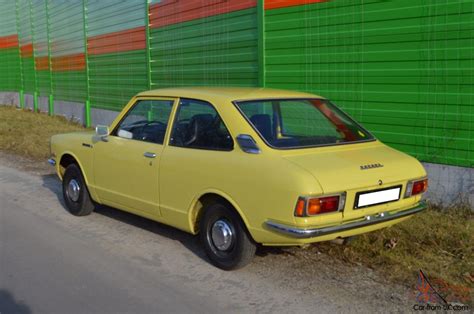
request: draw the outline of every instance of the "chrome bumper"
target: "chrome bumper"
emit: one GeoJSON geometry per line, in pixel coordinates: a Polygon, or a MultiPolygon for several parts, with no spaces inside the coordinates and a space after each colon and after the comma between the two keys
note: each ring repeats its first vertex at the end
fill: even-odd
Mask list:
{"type": "Polygon", "coordinates": [[[306,229],[282,224],[270,221],[265,222],[265,225],[274,231],[297,238],[308,238],[321,236],[350,230],[368,226],[385,222],[411,215],[425,210],[427,206],[425,202],[421,201],[417,206],[401,211],[393,213],[389,213],[385,212],[370,216],[366,216],[363,220],[359,220],[339,225],[319,228],[306,229]]]}
{"type": "Polygon", "coordinates": [[[48,161],[49,164],[53,166],[57,165],[56,164],[56,163],[55,159],[51,158],[49,158],[48,161]]]}

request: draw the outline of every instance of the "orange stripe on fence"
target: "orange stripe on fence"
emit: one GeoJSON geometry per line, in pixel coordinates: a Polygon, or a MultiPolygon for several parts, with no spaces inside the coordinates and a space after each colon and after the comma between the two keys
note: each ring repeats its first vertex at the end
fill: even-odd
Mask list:
{"type": "Polygon", "coordinates": [[[35,57],[36,70],[49,70],[49,58],[48,56],[45,56],[41,57],[35,57]]]}
{"type": "Polygon", "coordinates": [[[52,70],[55,71],[67,71],[84,70],[85,68],[85,56],[82,52],[81,54],[70,55],[66,56],[54,57],[52,59],[52,70]]]}
{"type": "Polygon", "coordinates": [[[16,35],[12,35],[1,37],[0,38],[0,49],[12,48],[17,47],[19,46],[18,37],[18,35],[14,34],[16,35]]]}
{"type": "Polygon", "coordinates": [[[265,3],[265,8],[266,10],[271,9],[282,8],[286,7],[303,5],[307,4],[325,2],[330,1],[328,0],[266,0],[265,3]]]}
{"type": "Polygon", "coordinates": [[[134,50],[141,50],[146,48],[146,42],[145,27],[140,27],[132,29],[101,35],[88,38],[88,53],[93,55],[98,54],[103,54],[121,52],[129,51],[134,50]]]}
{"type": "Polygon", "coordinates": [[[150,28],[156,28],[168,25],[175,24],[216,15],[228,13],[249,8],[256,6],[256,0],[209,0],[205,1],[199,0],[165,0],[161,2],[150,6],[150,28]]]}
{"type": "Polygon", "coordinates": [[[34,44],[30,43],[22,46],[20,46],[20,49],[21,57],[25,58],[32,57],[33,55],[33,45],[34,44]]]}

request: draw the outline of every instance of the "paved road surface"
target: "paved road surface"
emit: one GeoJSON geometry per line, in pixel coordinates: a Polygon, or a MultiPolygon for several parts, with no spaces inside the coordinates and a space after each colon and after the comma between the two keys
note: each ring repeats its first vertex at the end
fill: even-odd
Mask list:
{"type": "Polygon", "coordinates": [[[0,313],[98,313],[125,312],[142,313],[173,312],[177,313],[250,312],[341,312],[382,310],[379,304],[360,296],[347,293],[340,287],[334,287],[323,278],[312,278],[314,289],[310,289],[300,280],[286,276],[285,267],[270,264],[286,257],[257,257],[256,262],[244,269],[232,272],[224,272],[209,264],[200,248],[197,238],[154,222],[109,208],[101,208],[94,214],[81,218],[70,216],[63,207],[60,192],[60,181],[53,175],[37,175],[0,165],[0,313]]]}

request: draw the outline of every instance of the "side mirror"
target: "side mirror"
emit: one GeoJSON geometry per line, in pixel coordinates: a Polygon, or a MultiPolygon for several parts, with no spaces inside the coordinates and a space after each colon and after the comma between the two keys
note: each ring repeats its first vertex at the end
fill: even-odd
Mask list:
{"type": "Polygon", "coordinates": [[[106,139],[109,134],[109,130],[108,126],[101,125],[97,125],[95,131],[96,135],[100,137],[103,141],[107,141],[107,139],[106,139]]]}

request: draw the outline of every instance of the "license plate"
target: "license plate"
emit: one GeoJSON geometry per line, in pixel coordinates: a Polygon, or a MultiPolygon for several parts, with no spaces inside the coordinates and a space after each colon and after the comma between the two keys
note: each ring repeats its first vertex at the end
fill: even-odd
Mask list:
{"type": "Polygon", "coordinates": [[[401,186],[397,186],[399,187],[390,188],[369,192],[361,192],[357,193],[356,197],[356,201],[355,208],[365,207],[380,204],[396,201],[400,199],[401,186]]]}

